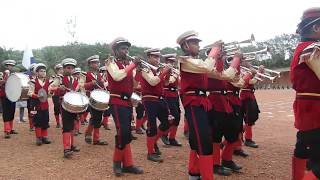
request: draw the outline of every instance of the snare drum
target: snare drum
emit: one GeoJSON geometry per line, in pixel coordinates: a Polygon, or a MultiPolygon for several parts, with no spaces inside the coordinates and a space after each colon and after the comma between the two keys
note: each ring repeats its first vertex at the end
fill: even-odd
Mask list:
{"type": "Polygon", "coordinates": [[[28,95],[29,87],[30,89],[29,81],[29,77],[26,75],[22,73],[14,73],[16,74],[11,74],[8,78],[5,85],[5,92],[8,99],[13,102],[16,102],[20,100],[25,100],[29,99],[28,95]]]}
{"type": "Polygon", "coordinates": [[[109,92],[101,89],[94,89],[90,94],[90,96],[89,103],[91,107],[99,111],[106,111],[104,110],[108,109],[109,99],[110,101],[110,96],[109,92]]]}
{"type": "Polygon", "coordinates": [[[81,113],[86,111],[88,107],[89,103],[89,102],[88,98],[84,95],[78,92],[67,92],[63,97],[62,105],[63,109],[64,109],[69,112],[74,113],[81,113]]]}

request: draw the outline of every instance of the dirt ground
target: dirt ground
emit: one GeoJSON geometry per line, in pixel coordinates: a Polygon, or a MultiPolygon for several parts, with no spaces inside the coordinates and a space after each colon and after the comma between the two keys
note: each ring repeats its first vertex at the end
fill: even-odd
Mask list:
{"type": "MultiPolygon", "coordinates": [[[[188,178],[187,170],[187,166],[189,147],[187,141],[182,134],[183,126],[183,121],[180,125],[178,135],[178,140],[183,144],[183,148],[165,147],[159,142],[164,158],[164,163],[158,164],[146,160],[146,146],[145,135],[135,135],[139,138],[132,143],[135,164],[141,166],[145,172],[143,175],[126,175],[121,178],[116,178],[112,172],[112,159],[115,129],[111,120],[111,126],[112,130],[108,131],[101,128],[101,137],[109,142],[109,146],[96,146],[85,144],[83,134],[79,136],[75,137],[75,142],[81,149],[80,153],[75,154],[72,159],[67,160],[63,158],[63,150],[61,129],[56,129],[54,117],[51,116],[50,123],[49,136],[53,143],[49,145],[36,146],[34,132],[29,132],[28,123],[15,123],[15,129],[20,133],[9,139],[4,139],[2,134],[0,134],[0,179],[88,179],[92,180],[97,179],[119,179],[156,180],[160,179],[179,180],[184,180],[188,178]]],[[[242,173],[234,174],[228,177],[215,176],[215,179],[257,179],[262,180],[277,179],[281,179],[285,180],[290,179],[291,171],[291,156],[295,139],[295,130],[293,127],[293,119],[292,104],[294,97],[294,92],[291,90],[257,90],[256,95],[261,111],[260,118],[254,129],[254,140],[261,146],[257,149],[243,148],[251,155],[247,158],[233,158],[237,163],[243,166],[242,173]]],[[[81,132],[84,132],[85,126],[81,126],[81,132]]],[[[0,123],[0,129],[3,129],[3,123],[0,123]]]]}

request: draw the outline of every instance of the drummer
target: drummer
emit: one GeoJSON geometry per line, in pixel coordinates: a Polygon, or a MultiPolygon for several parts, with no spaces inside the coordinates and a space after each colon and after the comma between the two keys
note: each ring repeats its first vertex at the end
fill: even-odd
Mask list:
{"type": "MultiPolygon", "coordinates": [[[[109,108],[103,112],[103,119],[101,125],[103,126],[105,130],[111,130],[109,126],[109,118],[111,114],[111,109],[109,108]]],[[[108,85],[106,73],[106,66],[103,66],[99,68],[99,72],[103,78],[105,82],[104,85],[105,88],[108,89],[108,85]]]]}
{"type": "MultiPolygon", "coordinates": [[[[29,131],[34,131],[34,126],[32,120],[33,122],[32,118],[33,120],[33,114],[31,112],[31,108],[33,105],[31,104],[30,99],[27,99],[27,107],[28,113],[29,129],[30,127],[29,131]]],[[[30,81],[35,78],[34,68],[36,64],[37,63],[34,63],[30,65],[29,69],[30,73],[29,77],[30,81]]]]}
{"type": "MultiPolygon", "coordinates": [[[[84,87],[87,93],[86,93],[89,98],[90,94],[93,90],[98,89],[104,89],[104,80],[99,72],[99,68],[100,64],[98,55],[93,55],[87,59],[87,62],[90,69],[86,74],[85,80],[84,87]]],[[[93,133],[93,145],[108,145],[108,143],[107,142],[100,139],[100,130],[103,112],[95,109],[91,107],[89,107],[91,117],[89,123],[89,124],[85,132],[85,142],[91,144],[92,140],[92,131],[93,133]]]]}
{"type": "MultiPolygon", "coordinates": [[[[77,69],[76,67],[73,73],[73,77],[77,80],[78,80],[79,84],[79,92],[83,93],[84,95],[85,91],[83,88],[83,84],[84,82],[83,80],[84,78],[82,74],[81,73],[81,68],[77,67],[77,69]]],[[[83,134],[80,131],[80,123],[82,115],[83,114],[78,114],[76,120],[75,118],[74,131],[74,135],[77,136],[80,134],[83,134]]]]}
{"type": "Polygon", "coordinates": [[[7,97],[5,91],[5,84],[9,76],[12,71],[14,66],[16,65],[16,61],[14,60],[6,60],[2,62],[3,67],[4,65],[4,70],[1,75],[0,78],[0,94],[3,111],[2,115],[4,123],[4,138],[9,139],[11,134],[19,134],[14,130],[13,129],[13,123],[15,112],[15,102],[11,102],[7,97]]]}
{"type": "MultiPolygon", "coordinates": [[[[66,92],[70,90],[74,91],[78,91],[79,87],[78,81],[74,78],[72,76],[74,69],[77,64],[76,60],[71,58],[67,58],[63,60],[62,59],[63,72],[63,76],[60,80],[60,78],[56,78],[49,89],[51,90],[49,91],[58,91],[59,96],[63,97],[66,92]]],[[[68,158],[72,156],[73,152],[79,152],[80,150],[78,147],[74,146],[73,135],[74,125],[74,121],[76,118],[77,114],[75,113],[71,113],[67,111],[63,108],[61,108],[63,131],[63,136],[64,158],[68,158]]]]}
{"type": "Polygon", "coordinates": [[[30,85],[28,93],[28,95],[30,98],[30,102],[34,105],[31,110],[31,113],[34,114],[33,120],[34,128],[35,126],[36,144],[39,146],[43,144],[50,144],[51,142],[48,138],[49,118],[49,113],[48,94],[48,90],[50,85],[53,81],[46,78],[46,65],[42,63],[37,63],[34,68],[34,72],[37,76],[35,78],[30,80],[30,85]]]}
{"type": "MultiPolygon", "coordinates": [[[[60,122],[60,113],[61,115],[60,109],[60,105],[61,107],[60,103],[58,91],[55,91],[52,97],[52,99],[54,106],[54,112],[56,123],[56,128],[60,128],[61,127],[60,122]]],[[[61,64],[59,63],[55,65],[54,70],[55,68],[55,72],[56,74],[51,78],[55,79],[57,78],[61,80],[63,76],[62,73],[63,75],[63,68],[61,64]]]]}

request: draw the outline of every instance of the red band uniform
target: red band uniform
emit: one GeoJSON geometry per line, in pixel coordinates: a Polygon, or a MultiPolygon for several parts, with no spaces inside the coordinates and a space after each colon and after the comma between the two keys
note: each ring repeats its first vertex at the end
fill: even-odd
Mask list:
{"type": "MultiPolygon", "coordinates": [[[[57,93],[59,93],[59,91],[54,91],[53,94],[52,99],[54,106],[54,114],[56,122],[56,128],[60,128],[61,127],[60,120],[60,113],[61,115],[60,106],[61,106],[60,103],[61,100],[60,99],[61,96],[57,93]]],[[[59,63],[60,64],[56,64],[55,67],[56,74],[53,77],[53,79],[59,78],[62,82],[63,74],[62,76],[63,69],[61,68],[63,68],[61,64],[59,63]]]]}
{"type": "Polygon", "coordinates": [[[47,98],[48,98],[49,90],[49,86],[54,82],[50,80],[45,77],[46,75],[46,67],[44,64],[40,63],[34,66],[34,72],[38,74],[37,75],[36,78],[30,81],[30,86],[28,94],[30,97],[30,102],[34,105],[31,110],[33,114],[34,112],[33,123],[35,128],[36,142],[37,145],[46,144],[50,144],[51,142],[48,138],[49,118],[49,104],[47,98]]]}
{"type": "Polygon", "coordinates": [[[133,71],[136,66],[134,63],[129,64],[127,60],[128,49],[132,45],[125,38],[119,37],[114,40],[111,44],[112,49],[117,59],[113,60],[109,59],[106,63],[107,75],[108,81],[108,85],[110,92],[110,103],[111,113],[116,127],[115,146],[113,158],[113,166],[114,172],[116,176],[121,176],[125,172],[139,174],[143,173],[143,170],[133,165],[133,162],[130,144],[132,140],[131,130],[132,108],[130,98],[133,91],[134,84],[133,71]]]}
{"type": "MultiPolygon", "coordinates": [[[[85,134],[85,140],[88,144],[92,142],[92,130],[93,132],[93,144],[96,145],[107,145],[108,143],[100,139],[100,130],[102,119],[102,117],[103,111],[98,110],[90,106],[89,109],[91,117],[87,128],[85,134]]],[[[92,68],[96,65],[92,64],[95,63],[99,64],[99,55],[95,55],[88,58],[87,61],[88,64],[92,70],[93,71],[90,71],[86,72],[86,79],[84,85],[84,87],[86,91],[87,96],[90,97],[90,94],[93,90],[98,89],[104,88],[104,82],[102,77],[98,70],[99,67],[94,67],[97,69],[92,68]]]]}
{"type": "MultiPolygon", "coordinates": [[[[173,116],[173,120],[170,121],[170,129],[168,134],[169,136],[169,140],[166,135],[166,140],[168,145],[177,146],[181,146],[181,145],[176,139],[176,135],[181,117],[180,116],[181,112],[180,107],[180,100],[178,92],[179,80],[179,74],[174,73],[172,72],[169,77],[168,81],[165,83],[164,92],[164,96],[169,108],[170,115],[173,116]]],[[[164,60],[168,63],[173,64],[176,62],[176,54],[165,54],[167,55],[163,55],[164,60]]]]}
{"type": "Polygon", "coordinates": [[[197,33],[193,31],[189,31],[184,33],[178,38],[177,42],[184,51],[185,55],[190,57],[188,58],[180,58],[180,64],[181,88],[180,92],[183,105],[185,110],[185,114],[189,127],[189,142],[191,150],[189,156],[189,165],[188,169],[189,173],[189,179],[195,179],[200,178],[204,180],[213,180],[213,173],[212,138],[209,120],[206,113],[211,109],[211,104],[207,97],[206,90],[207,92],[208,78],[207,73],[213,70],[214,59],[208,58],[204,61],[201,59],[195,59],[199,51],[199,44],[200,40],[197,33]]]}
{"type": "Polygon", "coordinates": [[[2,64],[5,68],[5,69],[4,73],[3,71],[0,77],[0,94],[2,106],[2,110],[3,110],[2,116],[4,123],[4,137],[9,139],[11,134],[16,134],[18,133],[14,130],[13,129],[13,123],[15,112],[15,102],[12,102],[6,97],[5,86],[6,81],[10,74],[12,69],[16,64],[17,63],[13,60],[6,60],[2,62],[2,64]]]}
{"type": "Polygon", "coordinates": [[[298,180],[302,179],[307,180],[311,180],[320,179],[320,121],[319,117],[320,111],[320,42],[319,44],[320,36],[320,7],[316,8],[311,8],[304,11],[301,22],[298,26],[297,32],[301,37],[301,41],[298,45],[294,53],[292,62],[291,63],[291,72],[290,76],[293,88],[296,92],[296,98],[293,107],[295,119],[294,127],[298,130],[297,135],[297,139],[294,151],[294,156],[292,162],[292,180],[298,180]],[[310,170],[305,176],[306,162],[308,158],[310,170]]]}
{"type": "MultiPolygon", "coordinates": [[[[61,98],[59,99],[62,100],[62,98],[68,90],[65,88],[67,88],[73,91],[78,91],[79,87],[79,85],[78,81],[74,78],[73,79],[72,73],[77,63],[78,62],[74,59],[70,58],[65,58],[61,63],[63,67],[64,74],[62,79],[58,78],[56,78],[52,84],[52,86],[50,89],[59,91],[58,93],[61,98]]],[[[61,108],[62,124],[63,143],[64,153],[64,158],[68,158],[72,156],[73,152],[79,152],[80,150],[79,148],[74,145],[73,130],[74,132],[74,122],[77,117],[77,114],[66,111],[63,107],[59,107],[61,108]]],[[[61,106],[61,101],[60,104],[61,106]]]]}

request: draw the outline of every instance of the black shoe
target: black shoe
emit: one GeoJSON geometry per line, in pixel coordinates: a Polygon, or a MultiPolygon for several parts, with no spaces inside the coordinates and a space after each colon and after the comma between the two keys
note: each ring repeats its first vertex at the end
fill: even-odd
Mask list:
{"type": "Polygon", "coordinates": [[[165,136],[161,136],[161,138],[162,142],[166,145],[170,145],[170,143],[168,137],[169,136],[163,135],[165,136]]]}
{"type": "Polygon", "coordinates": [[[242,167],[237,165],[234,161],[228,161],[222,160],[222,164],[221,162],[222,166],[223,166],[230,169],[235,172],[241,172],[239,171],[243,168],[242,167]]]}
{"type": "Polygon", "coordinates": [[[5,132],[4,137],[5,139],[9,139],[11,136],[9,132],[5,132]]]}
{"type": "Polygon", "coordinates": [[[146,128],[142,123],[141,127],[145,132],[146,130],[146,128]]]}
{"type": "Polygon", "coordinates": [[[76,147],[78,146],[73,146],[72,144],[71,149],[71,151],[76,152],[80,152],[80,148],[76,147]]]}
{"type": "Polygon", "coordinates": [[[183,145],[180,143],[175,139],[169,139],[169,142],[171,146],[176,146],[180,147],[183,145]]]}
{"type": "Polygon", "coordinates": [[[42,138],[36,138],[36,145],[40,146],[41,144],[42,146],[43,141],[42,143],[42,138]]]}
{"type": "Polygon", "coordinates": [[[29,130],[30,132],[34,131],[34,128],[30,128],[29,130]]]}
{"type": "Polygon", "coordinates": [[[84,134],[79,131],[78,132],[77,131],[78,135],[84,134]]]}
{"type": "Polygon", "coordinates": [[[230,176],[232,173],[231,169],[224,167],[220,165],[214,165],[213,171],[215,175],[216,174],[223,176],[230,176]]]}
{"type": "Polygon", "coordinates": [[[42,143],[45,144],[51,144],[51,142],[47,137],[43,137],[42,139],[42,143]]]}
{"type": "Polygon", "coordinates": [[[246,140],[245,140],[244,144],[249,147],[256,148],[260,147],[253,141],[249,139],[248,139],[246,140]]]}
{"type": "Polygon", "coordinates": [[[244,157],[245,158],[249,156],[249,154],[248,154],[241,149],[239,150],[234,150],[233,154],[236,156],[244,157]]]}
{"type": "Polygon", "coordinates": [[[115,176],[119,177],[123,175],[122,170],[122,166],[121,168],[122,164],[121,166],[121,161],[115,161],[117,162],[113,162],[113,169],[115,176]]]}
{"type": "Polygon", "coordinates": [[[65,149],[64,152],[64,158],[70,158],[72,156],[73,152],[69,149],[65,149]]]}
{"type": "Polygon", "coordinates": [[[151,161],[156,162],[162,163],[163,162],[163,158],[162,160],[161,156],[157,155],[159,154],[154,153],[153,154],[149,154],[147,155],[147,159],[151,161]]]}
{"type": "Polygon", "coordinates": [[[85,137],[85,142],[89,144],[93,143],[92,142],[92,136],[90,134],[86,134],[85,137]]]}
{"type": "Polygon", "coordinates": [[[108,145],[108,143],[107,142],[102,140],[97,140],[99,141],[95,141],[94,140],[93,145],[108,145]]]}
{"type": "Polygon", "coordinates": [[[61,128],[61,126],[62,125],[58,124],[57,123],[56,128],[61,128]]]}
{"type": "Polygon", "coordinates": [[[201,180],[201,176],[199,176],[189,175],[189,176],[188,180],[201,180]]]}
{"type": "Polygon", "coordinates": [[[123,167],[122,170],[124,173],[141,174],[143,174],[143,170],[140,168],[136,166],[130,166],[128,167],[123,167]]]}
{"type": "Polygon", "coordinates": [[[136,129],[136,134],[144,134],[143,130],[140,128],[138,129],[136,129]]]}
{"type": "Polygon", "coordinates": [[[12,130],[11,129],[10,134],[18,134],[18,132],[14,130],[12,130]]]}
{"type": "Polygon", "coordinates": [[[154,146],[155,154],[160,155],[162,154],[157,144],[154,144],[154,146]]]}
{"type": "Polygon", "coordinates": [[[109,125],[104,125],[104,129],[107,130],[111,130],[109,127],[109,125]]]}

